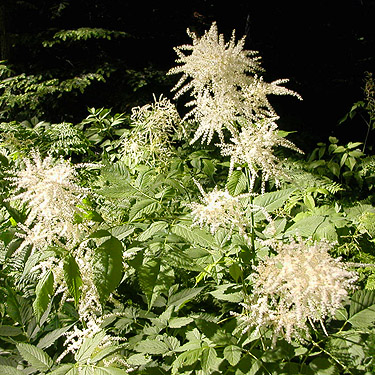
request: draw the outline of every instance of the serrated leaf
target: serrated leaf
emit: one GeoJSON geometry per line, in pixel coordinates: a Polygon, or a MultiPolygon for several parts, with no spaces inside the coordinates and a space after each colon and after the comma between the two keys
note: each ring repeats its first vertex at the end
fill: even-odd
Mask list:
{"type": "Polygon", "coordinates": [[[6,325],[0,325],[0,336],[6,336],[8,337],[22,335],[23,333],[22,329],[19,327],[12,326],[6,325]]]}
{"type": "Polygon", "coordinates": [[[218,370],[218,365],[220,364],[221,360],[217,357],[217,353],[215,349],[212,347],[206,347],[202,353],[200,361],[201,361],[202,370],[207,374],[211,374],[214,370],[218,370]]]}
{"type": "Polygon", "coordinates": [[[196,288],[190,288],[184,289],[177,293],[172,295],[168,300],[168,306],[174,306],[178,309],[183,305],[189,301],[197,296],[204,288],[205,287],[200,287],[196,288]]]}
{"type": "Polygon", "coordinates": [[[155,199],[145,199],[135,203],[131,208],[129,212],[129,221],[131,222],[140,218],[145,215],[149,215],[150,214],[156,210],[159,204],[155,199]]]}
{"type": "Polygon", "coordinates": [[[83,283],[82,281],[79,267],[72,255],[68,255],[64,260],[63,267],[64,275],[64,279],[68,288],[70,295],[73,297],[76,307],[78,306],[81,293],[80,289],[83,283]]]}
{"type": "Polygon", "coordinates": [[[139,283],[143,292],[147,298],[149,310],[153,306],[158,296],[162,293],[167,293],[172,284],[174,280],[174,273],[172,268],[162,262],[160,258],[156,258],[148,260],[145,264],[140,267],[138,277],[139,275],[139,283]]]}
{"type": "Polygon", "coordinates": [[[56,369],[49,373],[47,374],[50,375],[78,375],[78,368],[76,368],[74,364],[70,364],[64,364],[60,366],[56,369]]]}
{"type": "Polygon", "coordinates": [[[310,362],[309,366],[314,372],[314,374],[319,375],[337,375],[340,373],[339,372],[336,366],[330,362],[327,358],[316,358],[310,362]]]}
{"type": "Polygon", "coordinates": [[[38,370],[44,372],[48,371],[53,365],[53,360],[42,350],[30,344],[22,343],[17,343],[16,346],[23,359],[27,361],[30,365],[34,367],[38,370]]]}
{"type": "Polygon", "coordinates": [[[46,334],[45,336],[41,338],[37,345],[37,347],[41,349],[45,349],[52,345],[55,341],[59,338],[73,326],[73,324],[70,325],[62,328],[56,329],[46,334]]]}
{"type": "Polygon", "coordinates": [[[79,349],[76,353],[74,357],[77,362],[85,363],[91,356],[92,354],[95,350],[100,344],[104,338],[105,337],[105,333],[104,331],[100,331],[97,333],[92,337],[86,338],[79,349]]]}
{"type": "Polygon", "coordinates": [[[242,351],[240,347],[234,345],[230,345],[225,347],[223,352],[224,356],[224,358],[228,361],[230,365],[235,366],[240,361],[242,353],[242,351]]]}
{"type": "Polygon", "coordinates": [[[152,236],[158,232],[163,230],[168,227],[168,223],[167,223],[163,221],[160,221],[152,223],[143,233],[142,233],[138,236],[137,240],[140,241],[145,241],[152,237],[152,236]]]}
{"type": "Polygon", "coordinates": [[[111,237],[95,250],[92,260],[93,280],[99,294],[101,302],[104,303],[110,294],[114,291],[121,281],[123,272],[122,255],[123,248],[121,243],[118,239],[111,237]]]}
{"type": "Polygon", "coordinates": [[[193,364],[199,360],[201,355],[204,349],[200,347],[198,348],[186,351],[180,354],[177,358],[173,363],[172,368],[172,374],[176,374],[178,373],[178,369],[184,366],[188,366],[193,364]]]}
{"type": "Polygon", "coordinates": [[[215,247],[215,241],[214,237],[207,232],[201,229],[195,227],[187,226],[181,223],[179,223],[171,228],[171,231],[179,236],[192,243],[194,243],[204,247],[212,248],[215,247]]]}
{"type": "Polygon", "coordinates": [[[119,350],[120,350],[121,346],[110,346],[102,349],[91,358],[90,363],[96,364],[108,356],[114,353],[119,350]]]}
{"type": "Polygon", "coordinates": [[[95,367],[94,370],[93,374],[96,375],[127,375],[130,374],[126,371],[118,368],[112,367],[95,367]]]}
{"type": "Polygon", "coordinates": [[[44,312],[46,311],[48,306],[51,301],[52,296],[54,291],[54,279],[52,271],[48,271],[48,272],[44,274],[37,284],[35,292],[36,296],[33,305],[33,309],[38,321],[39,321],[44,312]]]}
{"type": "Polygon", "coordinates": [[[196,260],[192,258],[176,246],[172,246],[166,242],[165,247],[165,251],[163,255],[164,260],[171,266],[188,270],[201,272],[205,270],[197,264],[196,260]]]}
{"type": "MultiPolygon", "coordinates": [[[[288,200],[290,196],[296,189],[294,188],[288,188],[286,189],[278,190],[274,192],[271,192],[263,194],[254,198],[253,203],[255,206],[259,206],[264,208],[268,212],[272,212],[279,208],[283,206],[284,203],[288,200]]],[[[264,214],[260,211],[254,215],[256,220],[260,220],[264,218],[264,214]]]]}
{"type": "Polygon", "coordinates": [[[170,328],[180,328],[189,324],[194,321],[192,318],[188,317],[174,317],[169,320],[168,324],[170,328]]]}
{"type": "Polygon", "coordinates": [[[220,300],[225,301],[236,303],[241,302],[243,301],[243,297],[240,286],[236,284],[226,284],[215,287],[217,289],[209,293],[211,294],[211,295],[220,300]]]}
{"type": "Polygon", "coordinates": [[[167,344],[163,342],[158,340],[147,339],[140,342],[140,343],[135,346],[135,351],[142,353],[148,354],[159,355],[169,352],[169,348],[167,344]]]}
{"type": "Polygon", "coordinates": [[[352,298],[349,311],[349,317],[348,321],[355,327],[367,327],[375,325],[375,291],[371,290],[362,290],[355,293],[352,298]]]}
{"type": "Polygon", "coordinates": [[[146,357],[144,354],[140,353],[138,354],[134,354],[127,358],[127,363],[134,366],[140,366],[145,365],[151,361],[151,359],[146,357]]]}
{"type": "Polygon", "coordinates": [[[242,193],[247,190],[248,183],[248,179],[247,178],[243,172],[238,170],[236,170],[232,172],[232,173],[228,178],[226,185],[228,191],[232,196],[236,196],[242,193]]]}
{"type": "Polygon", "coordinates": [[[0,365],[0,371],[1,375],[24,375],[24,372],[15,368],[15,367],[3,365],[0,365]]]}

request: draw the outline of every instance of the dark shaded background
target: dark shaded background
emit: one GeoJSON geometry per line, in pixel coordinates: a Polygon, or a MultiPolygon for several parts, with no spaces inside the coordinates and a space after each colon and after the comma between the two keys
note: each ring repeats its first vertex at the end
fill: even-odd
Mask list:
{"type": "Polygon", "coordinates": [[[47,121],[81,120],[87,106],[110,107],[117,111],[129,110],[132,105],[152,101],[152,93],[170,95],[168,91],[176,81],[177,77],[164,78],[164,73],[175,64],[174,46],[191,42],[185,31],[188,27],[200,34],[216,21],[220,32],[229,37],[234,28],[238,37],[246,35],[246,49],[260,51],[266,71],[264,75],[266,81],[289,77],[288,88],[295,90],[304,98],[303,103],[292,97],[271,97],[271,101],[280,117],[279,126],[285,130],[297,130],[299,146],[305,149],[313,146],[318,141],[325,141],[329,135],[335,135],[343,141],[364,141],[366,127],[359,117],[338,126],[338,122],[349,110],[354,102],[363,99],[362,89],[365,70],[375,72],[374,49],[375,0],[311,1],[216,1],[212,0],[163,2],[86,0],[30,0],[26,1],[2,0],[6,10],[6,28],[11,44],[8,60],[19,70],[29,74],[37,72],[72,73],[109,63],[115,69],[105,84],[95,84],[83,95],[72,100],[62,100],[61,112],[47,113],[47,121]],[[53,36],[54,32],[63,29],[71,29],[81,27],[95,27],[124,31],[131,36],[124,38],[115,38],[110,41],[93,40],[50,48],[42,48],[41,42],[53,36]],[[141,73],[133,79],[144,81],[140,89],[125,72],[129,70],[141,73]]]}

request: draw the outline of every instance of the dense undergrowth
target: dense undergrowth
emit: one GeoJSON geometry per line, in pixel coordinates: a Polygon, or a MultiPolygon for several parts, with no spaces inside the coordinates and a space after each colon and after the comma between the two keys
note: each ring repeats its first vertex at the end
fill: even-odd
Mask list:
{"type": "MultiPolygon", "coordinates": [[[[173,102],[162,96],[145,106],[133,108],[132,113],[114,113],[108,108],[90,108],[87,117],[77,124],[67,123],[52,124],[37,119],[1,122],[0,301],[0,373],[6,375],[35,374],[73,375],[160,374],[320,374],[371,374],[375,372],[375,244],[375,204],[373,196],[375,180],[375,161],[370,145],[358,141],[342,144],[335,136],[321,142],[311,154],[303,155],[303,145],[294,145],[277,126],[277,116],[267,98],[268,94],[300,96],[284,87],[285,79],[269,83],[262,81],[260,61],[255,52],[243,51],[243,40],[225,42],[214,24],[201,38],[191,33],[193,44],[177,48],[179,67],[171,69],[170,74],[184,74],[175,88],[177,98],[187,92],[191,93],[190,111],[182,120],[173,102]]],[[[365,100],[351,110],[361,108],[368,119],[367,126],[371,132],[374,121],[374,97],[369,76],[365,100]]]]}

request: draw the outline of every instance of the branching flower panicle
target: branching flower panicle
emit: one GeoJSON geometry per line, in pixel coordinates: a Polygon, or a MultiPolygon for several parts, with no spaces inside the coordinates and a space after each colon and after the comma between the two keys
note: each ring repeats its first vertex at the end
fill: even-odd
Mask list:
{"type": "Polygon", "coordinates": [[[271,94],[282,95],[292,95],[302,99],[298,94],[279,85],[287,82],[289,80],[277,80],[271,83],[264,82],[262,77],[258,77],[258,73],[262,71],[257,52],[244,50],[245,36],[236,43],[234,31],[229,42],[225,43],[223,35],[218,33],[216,23],[213,23],[210,29],[200,38],[188,30],[188,34],[193,40],[193,45],[185,45],[175,48],[178,58],[176,62],[182,65],[170,69],[169,74],[183,73],[183,75],[173,90],[177,92],[175,99],[185,92],[191,90],[192,100],[186,105],[194,107],[183,119],[193,118],[198,124],[198,128],[191,142],[192,143],[202,137],[202,142],[210,143],[216,132],[223,144],[224,129],[228,130],[233,137],[237,132],[236,120],[240,117],[244,118],[249,122],[256,121],[268,117],[275,117],[276,114],[266,96],[271,94]]]}
{"type": "Polygon", "coordinates": [[[232,138],[232,144],[219,144],[223,156],[230,156],[230,166],[229,175],[232,173],[236,163],[241,165],[245,164],[250,172],[250,191],[253,188],[255,181],[260,171],[262,175],[262,192],[264,192],[265,184],[270,178],[274,178],[277,186],[279,183],[279,179],[286,176],[279,159],[275,156],[274,151],[276,147],[281,146],[301,152],[293,143],[280,136],[277,130],[276,119],[266,119],[253,124],[249,124],[243,127],[239,135],[232,138]]]}
{"type": "Polygon", "coordinates": [[[267,258],[256,267],[253,277],[253,291],[249,302],[245,305],[245,313],[240,317],[247,328],[254,327],[258,330],[264,327],[272,329],[274,342],[280,336],[290,342],[293,338],[301,340],[309,337],[309,330],[308,321],[318,321],[322,322],[325,317],[334,315],[337,309],[341,307],[343,302],[348,297],[348,290],[352,289],[357,278],[355,273],[346,269],[344,264],[338,259],[332,258],[329,253],[332,245],[324,241],[316,242],[310,245],[302,240],[296,241],[292,240],[289,244],[278,244],[277,249],[277,255],[267,258]]]}
{"type": "Polygon", "coordinates": [[[51,157],[47,157],[43,160],[38,152],[33,152],[31,158],[24,160],[25,168],[16,172],[16,176],[11,179],[17,191],[11,200],[19,200],[31,208],[27,218],[22,228],[26,231],[25,239],[25,243],[30,243],[36,245],[41,245],[45,242],[50,244],[56,241],[60,243],[60,239],[64,237],[67,242],[76,242],[80,237],[81,228],[74,224],[74,218],[76,214],[81,214],[85,211],[79,205],[83,197],[87,194],[87,190],[84,189],[77,184],[77,177],[75,168],[67,161],[61,159],[55,160],[51,157]]]}
{"type": "Polygon", "coordinates": [[[164,160],[172,155],[171,138],[175,135],[180,136],[184,131],[181,124],[181,119],[175,106],[168,99],[161,96],[158,100],[154,97],[154,103],[132,108],[132,112],[131,119],[134,127],[130,134],[122,138],[122,145],[123,155],[130,160],[131,164],[135,165],[142,161],[154,165],[156,160],[164,160]]]}

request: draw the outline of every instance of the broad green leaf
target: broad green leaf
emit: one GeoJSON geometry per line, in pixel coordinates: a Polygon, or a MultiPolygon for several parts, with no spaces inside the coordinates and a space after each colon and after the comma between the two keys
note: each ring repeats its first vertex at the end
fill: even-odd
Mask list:
{"type": "Polygon", "coordinates": [[[236,303],[241,302],[243,301],[243,297],[240,286],[236,284],[223,284],[225,285],[220,285],[215,288],[217,289],[209,293],[211,294],[211,295],[220,300],[225,301],[236,303]]]}
{"type": "Polygon", "coordinates": [[[70,364],[64,364],[60,366],[56,369],[51,372],[48,373],[48,375],[78,375],[78,369],[74,364],[68,363],[70,364]]]}
{"type": "Polygon", "coordinates": [[[216,350],[212,347],[205,347],[203,351],[201,357],[200,361],[201,361],[202,370],[207,374],[209,374],[213,372],[214,371],[219,369],[218,367],[222,360],[218,358],[216,350]]]}
{"type": "Polygon", "coordinates": [[[100,344],[104,338],[105,337],[105,333],[106,332],[102,331],[97,332],[94,336],[90,338],[86,338],[79,349],[76,353],[74,357],[77,362],[84,363],[90,358],[92,354],[95,350],[100,344]]]}
{"type": "Polygon", "coordinates": [[[236,263],[232,263],[229,268],[229,272],[232,277],[236,283],[237,283],[240,278],[241,276],[242,278],[242,270],[240,266],[236,263]]]}
{"type": "Polygon", "coordinates": [[[173,362],[172,369],[172,374],[178,374],[178,370],[182,367],[191,365],[198,361],[200,358],[204,349],[200,347],[191,350],[185,351],[179,355],[175,361],[173,362]]]}
{"type": "Polygon", "coordinates": [[[138,353],[138,354],[131,355],[131,356],[127,358],[127,363],[134,366],[140,366],[145,365],[150,362],[151,362],[151,359],[147,357],[142,353],[138,353]]]}
{"type": "Polygon", "coordinates": [[[242,353],[242,351],[240,347],[234,345],[230,345],[225,347],[223,352],[224,356],[224,358],[231,364],[229,365],[235,366],[240,361],[242,353]]]}
{"type": "Polygon", "coordinates": [[[37,284],[35,292],[36,296],[33,305],[33,309],[38,321],[39,321],[43,314],[47,309],[48,306],[51,301],[52,296],[54,291],[54,279],[52,271],[48,271],[48,272],[44,274],[37,284]]]}
{"type": "Polygon", "coordinates": [[[121,349],[121,346],[119,345],[115,346],[104,347],[103,349],[102,349],[97,353],[90,359],[90,363],[96,364],[108,356],[112,354],[121,349]]]}
{"type": "Polygon", "coordinates": [[[37,347],[41,349],[45,349],[52,345],[55,341],[59,338],[73,326],[73,324],[70,325],[62,328],[60,328],[56,329],[48,333],[40,339],[40,340],[37,345],[37,347]]]}
{"type": "Polygon", "coordinates": [[[336,366],[330,362],[327,358],[321,357],[323,358],[316,358],[309,364],[310,368],[314,371],[314,374],[319,375],[336,375],[340,374],[336,366]]]}
{"type": "Polygon", "coordinates": [[[30,365],[34,367],[41,372],[45,372],[49,370],[53,365],[53,361],[43,350],[36,347],[30,344],[22,343],[17,343],[16,346],[23,359],[27,361],[30,365]]]}
{"type": "Polygon", "coordinates": [[[173,244],[165,243],[165,250],[166,250],[163,254],[163,258],[170,266],[187,270],[188,270],[201,272],[205,270],[197,264],[196,260],[192,258],[185,252],[180,249],[176,246],[170,246],[173,244]]]}
{"type": "Polygon", "coordinates": [[[24,375],[25,373],[23,371],[19,370],[14,367],[10,366],[0,365],[0,374],[3,375],[24,375]]]}
{"type": "Polygon", "coordinates": [[[152,236],[158,232],[163,230],[168,227],[168,223],[167,223],[163,221],[158,221],[153,223],[145,230],[145,231],[138,236],[137,240],[140,241],[145,241],[152,237],[152,236]]]}
{"type": "Polygon", "coordinates": [[[204,288],[205,287],[199,287],[197,288],[190,288],[184,289],[171,296],[168,300],[168,306],[174,306],[178,309],[183,305],[189,301],[197,296],[204,288]]]}
{"type": "Polygon", "coordinates": [[[129,212],[129,221],[131,222],[136,220],[140,218],[145,215],[149,215],[150,214],[156,210],[159,204],[155,199],[145,199],[135,203],[131,208],[129,212]]]}
{"type": "MultiPolygon", "coordinates": [[[[254,198],[253,203],[255,206],[259,206],[264,208],[268,212],[272,212],[279,208],[283,206],[284,203],[288,200],[290,196],[297,188],[288,188],[286,189],[278,190],[274,192],[265,193],[254,198]]],[[[264,214],[260,211],[254,215],[256,220],[264,219],[264,214]]]]}
{"type": "Polygon", "coordinates": [[[95,366],[93,375],[128,375],[129,373],[129,372],[118,368],[112,367],[96,367],[95,366]]]}
{"type": "Polygon", "coordinates": [[[174,226],[171,229],[172,232],[183,238],[189,242],[197,244],[203,247],[211,248],[215,247],[215,240],[212,235],[205,231],[196,227],[187,226],[181,223],[179,223],[174,226]]]}
{"type": "Polygon", "coordinates": [[[164,354],[170,351],[168,346],[167,344],[163,342],[158,340],[147,339],[140,342],[140,343],[135,346],[135,351],[142,353],[148,354],[159,355],[164,354]]]}
{"type": "Polygon", "coordinates": [[[194,321],[193,318],[187,317],[174,317],[170,319],[168,324],[170,328],[180,328],[189,324],[194,321]]]}
{"type": "Polygon", "coordinates": [[[0,325],[0,336],[4,336],[8,337],[22,335],[23,333],[22,329],[20,327],[5,325],[0,325]]]}
{"type": "Polygon", "coordinates": [[[236,170],[232,172],[232,173],[228,178],[226,186],[228,191],[232,196],[236,196],[246,191],[248,184],[248,180],[243,172],[238,170],[236,170]]]}
{"type": "Polygon", "coordinates": [[[371,290],[362,290],[355,293],[352,297],[349,312],[349,317],[348,321],[355,327],[367,327],[374,326],[375,322],[375,291],[371,290]]]}
{"type": "Polygon", "coordinates": [[[139,275],[139,283],[143,292],[147,298],[149,310],[153,306],[156,300],[161,293],[167,293],[172,284],[174,280],[174,273],[172,268],[167,265],[163,264],[160,258],[154,258],[149,260],[144,264],[140,267],[138,277],[139,275]]]}
{"type": "Polygon", "coordinates": [[[123,272],[123,265],[122,263],[123,259],[122,254],[123,248],[121,243],[118,239],[111,237],[95,250],[92,261],[92,265],[94,282],[100,297],[101,302],[104,303],[110,294],[114,291],[121,281],[123,272]]]}
{"type": "Polygon", "coordinates": [[[69,291],[74,300],[76,308],[78,306],[81,293],[80,288],[82,285],[82,281],[79,267],[72,255],[68,255],[64,260],[63,268],[64,274],[64,278],[69,291]]]}

